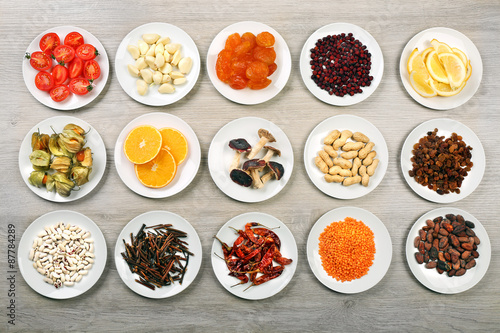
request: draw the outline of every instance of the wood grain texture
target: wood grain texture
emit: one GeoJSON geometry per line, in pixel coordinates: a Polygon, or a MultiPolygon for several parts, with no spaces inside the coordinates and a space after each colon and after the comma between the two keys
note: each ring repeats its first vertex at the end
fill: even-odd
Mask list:
{"type": "MultiPolygon", "coordinates": [[[[500,237],[500,177],[498,171],[500,120],[500,61],[500,3],[496,1],[443,1],[439,2],[367,1],[281,1],[272,5],[266,1],[150,1],[146,4],[127,0],[73,2],[20,0],[0,3],[0,54],[2,73],[0,84],[0,136],[2,145],[0,207],[0,271],[7,272],[6,243],[7,223],[15,224],[18,240],[31,222],[44,213],[62,209],[75,210],[88,216],[99,225],[107,242],[108,250],[107,267],[96,285],[80,297],[62,301],[49,300],[33,291],[18,274],[16,285],[16,326],[7,324],[7,317],[2,315],[0,330],[16,332],[53,331],[85,331],[108,332],[136,331],[277,332],[333,332],[383,331],[400,332],[498,331],[500,323],[500,263],[496,239],[500,237]],[[115,268],[113,253],[119,232],[132,218],[147,211],[160,209],[171,211],[187,219],[199,233],[204,252],[201,270],[193,285],[170,299],[152,300],[138,296],[123,284],[115,268]],[[21,178],[18,165],[18,152],[22,139],[36,123],[56,115],[73,115],[93,125],[103,138],[108,156],[107,168],[101,183],[90,195],[78,201],[62,204],[45,201],[31,192],[21,178]],[[214,235],[224,223],[236,215],[251,211],[268,212],[284,222],[294,235],[299,251],[297,270],[289,285],[274,297],[259,301],[247,301],[234,297],[219,284],[212,270],[210,251],[214,235]],[[351,295],[336,293],[323,286],[314,276],[307,263],[306,244],[308,233],[317,219],[329,210],[344,206],[355,206],[369,210],[382,220],[388,229],[393,243],[393,258],[388,273],[378,285],[363,293],[351,295]],[[122,128],[133,119],[143,114],[160,111],[179,116],[193,128],[201,144],[202,160],[197,177],[184,191],[172,197],[157,200],[141,197],[129,190],[118,177],[113,158],[115,142],[122,128]],[[487,274],[474,288],[456,295],[441,295],[428,290],[415,279],[409,269],[404,252],[407,234],[416,219],[429,210],[445,206],[461,208],[476,216],[485,227],[492,242],[492,260],[487,274]],[[109,56],[111,72],[106,88],[94,102],[79,110],[66,112],[49,109],[34,99],[25,86],[21,72],[21,59],[29,43],[42,31],[59,25],[75,25],[90,31],[102,42],[109,56]],[[210,142],[219,129],[231,120],[250,115],[266,118],[280,127],[289,137],[295,157],[294,171],[289,183],[278,196],[258,204],[240,203],[229,198],[216,187],[209,174],[207,158],[210,142]],[[400,170],[400,152],[405,138],[420,122],[439,117],[452,118],[469,126],[480,139],[486,153],[486,172],[481,184],[470,196],[454,204],[435,204],[422,199],[408,187],[400,170]],[[198,82],[190,94],[173,105],[155,108],[142,105],[129,98],[118,84],[114,67],[116,50],[123,37],[135,27],[148,22],[168,22],[185,30],[197,44],[203,64],[198,82]],[[330,198],[322,193],[311,183],[304,168],[303,151],[305,142],[312,129],[324,119],[337,114],[358,115],[373,123],[384,135],[389,151],[389,164],[385,178],[373,192],[361,198],[347,201],[330,198]],[[228,24],[253,19],[269,25],[279,32],[287,42],[292,56],[292,72],[286,87],[273,99],[260,105],[244,106],[231,102],[218,93],[209,80],[205,65],[207,51],[213,38],[228,24]],[[372,33],[384,53],[385,69],[381,84],[371,97],[353,107],[336,107],[324,104],[307,91],[300,76],[299,57],[304,42],[318,27],[335,22],[350,22],[372,33]],[[406,93],[399,75],[399,59],[404,46],[418,31],[437,26],[451,27],[467,35],[481,52],[484,73],[480,88],[468,103],[453,110],[437,111],[422,107],[406,93]]],[[[8,305],[6,273],[2,277],[0,295],[2,309],[8,305]]]]}

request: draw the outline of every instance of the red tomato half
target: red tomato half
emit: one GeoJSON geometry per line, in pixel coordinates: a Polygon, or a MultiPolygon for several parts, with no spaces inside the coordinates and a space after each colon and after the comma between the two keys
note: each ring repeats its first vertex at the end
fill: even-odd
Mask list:
{"type": "Polygon", "coordinates": [[[88,60],[90,61],[86,61],[84,67],[83,71],[84,77],[88,79],[89,80],[94,80],[98,78],[99,78],[100,74],[101,73],[99,64],[94,60],[88,60]]]}
{"type": "Polygon", "coordinates": [[[66,67],[59,64],[52,69],[52,76],[54,80],[54,84],[57,86],[63,84],[68,78],[68,70],[66,67]]]}
{"type": "Polygon", "coordinates": [[[98,54],[98,53],[94,46],[90,44],[83,44],[76,49],[76,53],[78,57],[85,61],[94,59],[98,54]]]}
{"type": "Polygon", "coordinates": [[[26,53],[26,58],[30,59],[30,65],[35,69],[40,71],[44,71],[50,69],[52,65],[52,60],[46,53],[38,51],[34,52],[30,55],[26,53]]]}
{"type": "Polygon", "coordinates": [[[80,58],[75,56],[75,58],[70,62],[68,66],[69,78],[75,78],[81,76],[83,71],[84,62],[80,58]]]}
{"type": "Polygon", "coordinates": [[[57,62],[62,63],[60,62],[69,63],[75,56],[75,51],[71,46],[65,45],[60,45],[54,49],[53,53],[55,58],[57,62]]]}
{"type": "Polygon", "coordinates": [[[41,50],[49,55],[51,55],[56,47],[60,45],[60,40],[59,36],[55,33],[46,33],[41,39],[39,43],[39,46],[41,50]]]}
{"type": "Polygon", "coordinates": [[[75,31],[71,32],[67,35],[66,36],[64,40],[64,44],[67,45],[71,46],[72,48],[76,50],[80,45],[84,44],[84,40],[83,36],[79,33],[75,31]]]}
{"type": "Polygon", "coordinates": [[[88,93],[93,88],[88,80],[84,78],[75,78],[70,81],[69,86],[69,90],[73,93],[79,95],[84,95],[88,93]]]}
{"type": "Polygon", "coordinates": [[[61,85],[59,86],[57,86],[51,90],[50,91],[50,97],[56,102],[60,102],[64,100],[69,96],[70,92],[69,88],[67,86],[61,85]]]}
{"type": "Polygon", "coordinates": [[[54,86],[54,82],[53,78],[51,74],[46,72],[39,72],[35,77],[35,83],[36,87],[40,90],[47,91],[51,90],[54,86]]]}

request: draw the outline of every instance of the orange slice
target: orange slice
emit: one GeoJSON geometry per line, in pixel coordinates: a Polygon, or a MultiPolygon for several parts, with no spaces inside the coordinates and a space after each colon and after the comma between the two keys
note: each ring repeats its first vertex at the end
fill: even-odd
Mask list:
{"type": "Polygon", "coordinates": [[[159,130],[161,134],[162,138],[162,147],[168,150],[173,156],[175,160],[177,165],[180,165],[185,159],[188,153],[188,143],[186,138],[178,129],[166,127],[159,130]]]}
{"type": "Polygon", "coordinates": [[[162,146],[162,137],[159,131],[155,127],[148,125],[142,125],[131,130],[124,142],[124,152],[127,158],[134,164],[143,164],[152,160],[159,152],[162,146]]]}
{"type": "Polygon", "coordinates": [[[177,170],[177,166],[173,156],[168,150],[162,148],[154,159],[144,164],[135,164],[135,172],[138,179],[145,186],[152,188],[159,188],[164,187],[170,183],[174,179],[177,170]]]}

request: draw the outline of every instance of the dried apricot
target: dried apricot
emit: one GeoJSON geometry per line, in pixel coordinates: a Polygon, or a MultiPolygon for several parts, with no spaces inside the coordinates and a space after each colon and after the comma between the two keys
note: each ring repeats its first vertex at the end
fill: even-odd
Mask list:
{"type": "Polygon", "coordinates": [[[276,58],[276,53],[274,49],[275,48],[259,48],[254,51],[253,55],[255,59],[263,62],[267,64],[268,65],[273,64],[276,58]]]}
{"type": "Polygon", "coordinates": [[[247,81],[246,77],[238,75],[232,75],[229,79],[228,83],[230,87],[236,90],[244,89],[247,85],[248,79],[247,81]]]}
{"type": "Polygon", "coordinates": [[[242,42],[241,40],[241,36],[238,34],[240,33],[232,33],[227,39],[225,45],[225,49],[229,50],[233,50],[242,42]]]}
{"type": "Polygon", "coordinates": [[[250,41],[243,41],[243,42],[235,47],[234,51],[234,55],[237,57],[245,54],[251,50],[252,49],[250,41]]]}
{"type": "Polygon", "coordinates": [[[266,31],[259,33],[256,38],[256,41],[257,45],[264,47],[270,47],[274,45],[275,41],[275,40],[274,36],[270,33],[266,31]]]}
{"type": "Polygon", "coordinates": [[[256,45],[256,37],[253,33],[249,32],[245,32],[241,37],[242,42],[247,41],[248,41],[252,44],[251,45],[252,50],[256,45]]]}
{"type": "Polygon", "coordinates": [[[277,69],[277,64],[275,63],[273,63],[268,66],[269,71],[268,76],[272,75],[277,69]]]}
{"type": "Polygon", "coordinates": [[[260,61],[253,61],[247,68],[246,73],[246,77],[250,80],[257,81],[261,81],[268,77],[269,70],[268,65],[260,61]]]}
{"type": "Polygon", "coordinates": [[[273,81],[265,77],[265,79],[261,81],[254,81],[252,80],[248,81],[247,85],[250,89],[255,90],[259,90],[265,88],[270,85],[270,83],[273,81]]]}
{"type": "Polygon", "coordinates": [[[231,64],[232,51],[225,49],[220,52],[219,52],[216,64],[216,70],[217,76],[221,81],[226,82],[227,82],[232,73],[231,64]]]}

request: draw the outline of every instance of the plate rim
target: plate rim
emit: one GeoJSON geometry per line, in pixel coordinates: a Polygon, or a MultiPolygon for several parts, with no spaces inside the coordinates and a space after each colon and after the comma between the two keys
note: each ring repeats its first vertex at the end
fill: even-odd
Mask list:
{"type": "Polygon", "coordinates": [[[400,78],[406,91],[412,98],[416,102],[427,108],[440,111],[450,110],[461,106],[465,104],[475,95],[481,84],[483,73],[483,66],[481,54],[473,42],[464,34],[457,30],[446,27],[432,27],[423,30],[414,35],[406,44],[401,53],[399,65],[400,78]],[[415,92],[410,83],[405,59],[407,59],[412,49],[416,47],[417,43],[424,35],[435,31],[437,33],[446,34],[450,37],[460,40],[469,46],[470,48],[467,53],[469,61],[471,60],[470,53],[475,53],[476,64],[473,67],[472,75],[478,80],[477,85],[473,86],[473,90],[468,97],[458,98],[460,94],[454,96],[446,97],[446,101],[451,101],[446,105],[441,106],[434,102],[433,98],[426,98],[421,96],[415,92]],[[479,70],[480,75],[477,75],[479,70]]]}
{"type": "MultiPolygon", "coordinates": [[[[215,255],[217,243],[219,244],[218,248],[220,248],[220,244],[216,238],[214,237],[211,248],[211,264],[213,272],[221,286],[233,295],[239,298],[254,301],[266,299],[274,296],[283,290],[290,282],[295,274],[299,257],[297,244],[292,232],[281,220],[270,214],[256,211],[249,212],[245,212],[232,217],[219,228],[215,236],[219,237],[220,232],[225,228],[229,228],[232,224],[239,223],[238,220],[245,219],[257,219],[260,217],[266,218],[271,220],[278,225],[284,227],[284,233],[288,234],[293,242],[290,243],[292,255],[288,257],[294,260],[288,267],[290,273],[287,273],[287,281],[281,281],[279,288],[274,289],[272,293],[262,296],[248,295],[248,297],[243,297],[246,295],[240,295],[233,289],[229,288],[221,281],[222,277],[217,272],[214,262],[222,260],[215,255]]],[[[222,253],[222,248],[218,252],[222,253]]],[[[244,222],[242,221],[242,225],[244,226],[244,222]]],[[[224,266],[226,270],[227,273],[227,267],[224,266]]],[[[249,293],[252,291],[250,288],[249,293]]]]}
{"type": "MultiPolygon", "coordinates": [[[[366,30],[355,24],[344,22],[336,22],[327,24],[315,30],[308,38],[302,47],[299,59],[299,65],[300,75],[305,86],[314,97],[327,104],[337,106],[349,106],[357,104],[370,97],[378,87],[382,80],[384,72],[384,58],[382,50],[375,38],[366,30]],[[353,96],[345,96],[353,99],[349,100],[342,97],[332,95],[328,95],[325,91],[319,88],[313,83],[311,83],[309,61],[308,59],[309,55],[308,53],[311,47],[317,41],[319,36],[324,37],[323,31],[333,31],[336,30],[341,30],[346,33],[355,31],[359,34],[365,35],[368,40],[373,43],[373,47],[370,47],[370,52],[373,56],[376,52],[381,61],[378,63],[379,69],[376,74],[381,74],[373,79],[370,87],[364,87],[362,94],[356,94],[353,96]],[[343,31],[349,29],[354,31],[343,31]]],[[[358,35],[353,37],[360,40],[358,35]]],[[[366,41],[362,43],[366,46],[366,41]]]]}
{"type": "MultiPolygon", "coordinates": [[[[219,129],[212,139],[209,147],[207,159],[208,159],[208,167],[212,180],[223,193],[229,197],[235,200],[246,203],[258,203],[270,199],[279,194],[288,183],[292,176],[295,162],[294,157],[293,148],[289,139],[285,132],[277,125],[273,122],[264,118],[253,116],[246,116],[244,117],[236,118],[225,124],[221,127],[219,129]],[[280,133],[285,138],[284,145],[290,147],[290,157],[288,157],[290,165],[285,172],[285,176],[280,181],[277,188],[274,192],[270,192],[267,196],[260,196],[260,198],[250,199],[247,197],[242,197],[224,190],[216,179],[217,172],[214,168],[213,161],[218,157],[213,156],[214,152],[212,148],[215,143],[216,138],[221,135],[222,131],[239,122],[243,122],[246,120],[250,120],[261,123],[272,124],[280,133]]],[[[228,171],[226,177],[230,180],[228,171]]],[[[249,190],[254,190],[256,189],[249,188],[249,190]]]]}
{"type": "MultiPolygon", "coordinates": [[[[309,266],[315,277],[320,282],[326,287],[336,292],[347,294],[354,294],[366,291],[376,286],[386,275],[392,263],[393,251],[393,246],[391,237],[388,229],[382,221],[373,213],[363,208],[352,206],[343,206],[327,211],[315,221],[311,228],[307,237],[306,248],[306,254],[309,266]],[[382,272],[377,275],[373,276],[373,270],[371,270],[372,276],[370,277],[370,269],[365,276],[352,281],[340,282],[329,276],[329,282],[321,277],[319,271],[314,264],[316,256],[315,250],[319,245],[319,241],[314,237],[321,233],[324,228],[335,221],[325,221],[335,214],[340,214],[351,217],[357,220],[359,215],[365,214],[370,217],[369,225],[376,224],[379,229],[378,237],[385,241],[380,246],[389,252],[389,256],[383,256],[379,257],[381,261],[376,264],[381,268],[382,272]],[[363,286],[355,288],[346,288],[356,284],[360,284],[363,278],[372,278],[371,282],[363,286]],[[325,223],[325,227],[320,228],[325,223]]],[[[375,257],[372,265],[369,269],[374,268],[379,250],[375,253],[375,257]]],[[[374,231],[365,221],[361,221],[366,225],[374,232],[374,238],[378,238],[374,231]]],[[[377,242],[375,245],[377,250],[377,242]]]]}
{"type": "MultiPolygon", "coordinates": [[[[120,42],[115,55],[115,64],[114,66],[115,74],[122,90],[132,99],[144,105],[158,107],[170,105],[175,103],[187,96],[194,88],[199,78],[201,63],[199,50],[195,42],[192,38],[186,31],[179,27],[170,23],[154,21],[140,25],[130,30],[120,42]],[[125,69],[119,68],[120,65],[124,65],[133,62],[127,62],[121,57],[122,53],[126,55],[129,54],[126,50],[127,45],[129,45],[129,41],[132,37],[132,35],[150,26],[160,26],[166,29],[174,29],[186,39],[194,46],[192,52],[194,56],[190,55],[193,59],[193,66],[191,70],[187,75],[194,74],[189,79],[185,85],[187,87],[181,92],[176,91],[174,94],[165,94],[165,102],[160,99],[156,102],[153,101],[146,96],[142,96],[130,93],[129,91],[135,91],[135,85],[131,89],[127,89],[124,81],[126,76],[130,76],[129,72],[125,73],[125,69]],[[172,99],[168,98],[175,95],[172,99]]],[[[185,43],[181,45],[185,48],[185,43]]]]}
{"type": "MultiPolygon", "coordinates": [[[[413,276],[418,282],[430,290],[442,294],[457,294],[469,290],[478,284],[482,279],[488,270],[491,260],[491,243],[487,232],[483,224],[473,215],[463,209],[452,207],[439,207],[426,212],[423,214],[413,223],[406,239],[405,250],[406,264],[408,265],[413,276]],[[424,265],[417,264],[414,258],[414,253],[417,251],[413,245],[413,240],[417,234],[419,228],[425,224],[425,220],[431,216],[443,216],[448,213],[460,214],[475,222],[475,228],[478,227],[484,231],[484,235],[481,236],[481,245],[486,246],[487,255],[481,252],[480,260],[486,256],[486,261],[481,271],[479,271],[477,280],[470,285],[464,284],[455,287],[451,289],[440,286],[435,286],[421,276],[416,271],[424,271],[424,265]],[[468,286],[464,289],[462,286],[468,286]]],[[[460,279],[463,277],[446,277],[449,279],[460,279]]],[[[438,274],[436,278],[443,276],[438,274]]]]}
{"type": "MultiPolygon", "coordinates": [[[[107,166],[107,157],[106,148],[103,140],[98,131],[89,123],[79,118],[68,115],[58,115],[52,117],[46,118],[38,123],[30,129],[21,142],[18,158],[18,167],[24,182],[30,190],[38,196],[46,200],[53,202],[71,202],[83,198],[93,191],[99,184],[103,177],[107,166]],[[31,152],[31,137],[32,133],[37,131],[41,124],[49,123],[52,120],[61,120],[63,119],[67,119],[67,121],[80,125],[88,126],[90,128],[89,133],[97,138],[95,139],[100,142],[100,148],[90,147],[94,153],[97,153],[97,149],[99,149],[102,156],[98,156],[102,162],[98,162],[102,167],[98,173],[92,173],[90,174],[92,178],[87,184],[82,185],[83,188],[95,179],[95,183],[87,192],[80,196],[75,195],[74,191],[67,197],[63,197],[54,192],[47,192],[45,188],[38,188],[30,184],[26,176],[23,171],[23,167],[28,164],[22,161],[28,159],[29,160],[28,155],[22,155],[23,147],[29,146],[31,152]],[[48,193],[54,193],[54,196],[48,196],[48,193]]],[[[84,147],[88,147],[86,143],[84,147]]],[[[75,192],[80,194],[80,191],[75,192]]],[[[94,161],[96,156],[94,154],[94,161]]]]}
{"type": "Polygon", "coordinates": [[[106,70],[101,72],[101,76],[94,87],[93,91],[98,91],[97,94],[81,96],[76,96],[80,102],[76,102],[75,105],[67,105],[63,102],[61,103],[53,101],[47,91],[47,99],[41,97],[37,94],[33,93],[31,84],[34,80],[34,78],[28,78],[32,71],[28,62],[23,58],[22,69],[23,80],[27,89],[36,100],[42,104],[52,109],[60,111],[70,111],[79,109],[86,106],[94,101],[102,93],[108,82],[110,70],[110,64],[108,55],[103,45],[98,38],[87,30],[77,26],[67,25],[61,25],[46,30],[37,35],[29,44],[25,51],[27,53],[31,53],[39,50],[38,45],[39,41],[46,33],[53,32],[57,33],[60,38],[60,30],[66,30],[75,31],[88,36],[83,38],[88,42],[88,38],[95,40],[96,41],[91,43],[97,48],[99,52],[98,62],[102,70],[104,63],[106,70]],[[104,61],[99,61],[101,58],[104,61]]]}
{"type": "MultiPolygon", "coordinates": [[[[198,137],[190,125],[180,117],[167,113],[157,111],[140,115],[128,122],[123,128],[117,138],[114,147],[114,154],[115,167],[120,178],[125,185],[133,192],[147,198],[159,199],[173,196],[181,192],[190,185],[198,173],[201,162],[201,148],[198,137]],[[136,179],[128,180],[128,178],[124,179],[125,176],[120,168],[122,161],[126,163],[130,163],[123,153],[123,142],[126,137],[127,132],[125,130],[130,127],[129,131],[133,128],[134,124],[137,124],[146,119],[154,118],[155,117],[162,117],[174,119],[187,128],[190,136],[183,132],[183,134],[188,141],[188,154],[192,154],[189,151],[194,153],[191,157],[193,160],[195,165],[195,169],[189,177],[185,176],[187,180],[183,186],[173,191],[168,191],[169,184],[163,188],[155,189],[151,189],[139,183],[142,187],[134,188],[129,184],[136,181],[136,179]],[[191,136],[193,143],[188,140],[191,136]]],[[[179,166],[182,167],[188,161],[186,160],[179,166]]],[[[177,173],[173,180],[177,179],[177,173]]],[[[179,177],[179,180],[182,176],[182,173],[179,177]]]]}
{"type": "MultiPolygon", "coordinates": [[[[406,138],[401,149],[400,158],[400,169],[407,184],[411,188],[413,192],[417,194],[421,197],[431,202],[442,203],[453,203],[458,201],[464,199],[475,191],[480,184],[484,176],[486,165],[486,158],[483,146],[479,138],[472,129],[460,122],[451,118],[441,118],[430,119],[419,124],[413,128],[406,138]],[[462,186],[460,194],[450,193],[447,195],[439,195],[435,192],[415,182],[415,179],[409,177],[408,172],[410,169],[404,167],[410,162],[404,158],[412,156],[413,145],[428,131],[422,132],[422,129],[429,125],[429,128],[434,126],[433,123],[449,124],[451,123],[462,128],[472,139],[478,143],[476,147],[471,146],[473,149],[472,154],[474,160],[474,155],[477,156],[473,167],[467,177],[470,177],[472,172],[479,174],[479,179],[474,181],[467,192],[464,192],[462,186]],[[417,137],[415,141],[410,143],[408,140],[413,137],[417,137]],[[416,135],[421,132],[420,136],[416,135]]],[[[443,130],[442,125],[440,130],[438,126],[438,132],[443,130]]],[[[465,133],[456,133],[462,136],[465,133]]],[[[452,129],[448,131],[454,132],[452,129]]],[[[470,145],[469,141],[466,145],[470,145]]]]}
{"type": "MultiPolygon", "coordinates": [[[[377,188],[383,180],[387,171],[389,160],[389,151],[384,136],[376,126],[365,118],[359,116],[348,114],[341,114],[332,116],[325,119],[318,123],[309,134],[304,146],[303,159],[306,172],[311,182],[323,193],[333,198],[346,200],[359,198],[368,194],[377,188]],[[376,186],[369,185],[368,187],[363,187],[359,194],[343,195],[337,195],[331,191],[327,191],[323,188],[319,186],[321,185],[320,181],[312,174],[314,169],[311,164],[310,159],[312,156],[308,150],[311,145],[315,145],[312,142],[312,138],[321,127],[328,123],[343,118],[356,120],[364,122],[367,126],[372,127],[373,131],[376,131],[376,134],[382,138],[383,142],[375,144],[375,148],[380,162],[381,162],[377,168],[379,173],[383,171],[381,176],[378,176],[376,186]],[[381,147],[386,157],[383,161],[380,158],[379,152],[377,147],[381,147]]],[[[350,187],[347,187],[342,189],[341,193],[347,193],[354,188],[350,187]]],[[[320,149],[323,145],[318,145],[320,149]]]]}
{"type": "Polygon", "coordinates": [[[243,105],[255,105],[264,103],[276,97],[283,89],[286,85],[291,75],[292,59],[289,47],[285,40],[278,31],[265,23],[249,20],[235,22],[221,29],[213,39],[208,48],[205,63],[208,76],[214,88],[223,96],[230,101],[243,105]],[[214,72],[216,54],[218,54],[222,49],[214,51],[215,46],[216,48],[215,42],[222,38],[223,34],[237,28],[238,27],[244,25],[256,26],[246,30],[258,29],[256,28],[269,30],[274,35],[276,40],[283,44],[283,55],[286,66],[281,77],[274,78],[273,81],[277,80],[281,81],[274,93],[263,98],[260,90],[254,91],[254,98],[250,101],[246,96],[250,90],[246,89],[240,90],[241,91],[224,89],[226,84],[220,82],[214,72]]]}
{"type": "MultiPolygon", "coordinates": [[[[193,225],[179,214],[165,210],[152,210],[141,213],[130,219],[118,234],[113,253],[116,268],[119,276],[123,283],[132,291],[137,294],[146,298],[155,299],[163,299],[175,296],[188,288],[196,279],[199,273],[203,259],[203,249],[199,235],[193,225]],[[195,272],[191,280],[186,281],[172,292],[166,289],[173,289],[166,286],[153,290],[143,287],[132,279],[137,276],[131,273],[126,263],[123,263],[123,259],[121,256],[124,236],[129,236],[124,234],[125,230],[142,223],[149,226],[154,224],[142,220],[152,215],[161,215],[167,218],[175,218],[181,223],[190,230],[188,236],[193,238],[193,241],[200,250],[194,269],[195,272]],[[122,263],[121,267],[119,262],[122,263]]],[[[188,232],[183,229],[181,231],[188,232]]],[[[175,228],[179,227],[174,225],[175,228]]]]}
{"type": "MultiPolygon", "coordinates": [[[[50,211],[39,216],[29,224],[29,225],[24,231],[18,244],[17,265],[24,280],[30,287],[34,291],[43,296],[52,299],[68,299],[80,296],[92,288],[100,279],[106,267],[107,261],[107,245],[104,235],[98,225],[91,219],[87,216],[77,211],[66,209],[50,211]],[[32,229],[39,224],[43,227],[48,225],[47,220],[53,215],[59,215],[62,214],[66,214],[76,216],[81,219],[86,221],[91,227],[98,231],[97,235],[93,232],[91,233],[95,243],[100,242],[99,248],[103,249],[102,255],[101,255],[103,262],[98,268],[94,267],[92,269],[98,270],[93,279],[95,280],[81,290],[76,291],[76,294],[72,295],[64,295],[65,288],[60,289],[56,289],[56,295],[45,293],[37,289],[32,279],[27,279],[26,276],[30,276],[34,279],[39,277],[42,282],[42,277],[35,270],[31,275],[24,271],[26,267],[21,264],[26,261],[33,262],[27,259],[31,246],[32,240],[27,240],[28,232],[32,232],[32,229]],[[25,251],[20,250],[21,246],[26,243],[25,251]]],[[[31,263],[28,267],[33,267],[31,263]]]]}

